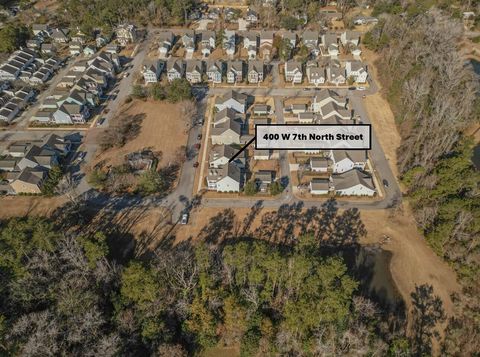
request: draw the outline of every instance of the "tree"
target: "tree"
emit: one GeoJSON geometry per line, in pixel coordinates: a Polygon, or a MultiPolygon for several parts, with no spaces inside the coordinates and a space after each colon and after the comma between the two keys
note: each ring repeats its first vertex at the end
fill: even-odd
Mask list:
{"type": "Polygon", "coordinates": [[[132,87],[132,91],[131,96],[137,99],[145,99],[147,96],[147,94],[144,87],[140,85],[135,85],[132,87]]]}
{"type": "Polygon", "coordinates": [[[246,195],[251,196],[255,195],[258,191],[256,183],[253,181],[249,181],[245,184],[244,189],[244,191],[246,195]]]}
{"type": "Polygon", "coordinates": [[[14,51],[20,47],[24,45],[29,36],[28,30],[25,26],[21,25],[17,25],[9,23],[3,27],[0,31],[0,52],[10,53],[14,51]]]}
{"type": "Polygon", "coordinates": [[[166,96],[165,90],[160,83],[153,83],[149,88],[149,96],[153,99],[157,101],[165,100],[166,96]]]}
{"type": "Polygon", "coordinates": [[[172,103],[176,103],[183,100],[191,99],[192,97],[191,84],[184,78],[176,79],[167,87],[167,91],[166,96],[167,100],[172,103]]]}
{"type": "Polygon", "coordinates": [[[282,18],[281,25],[284,28],[288,30],[296,30],[298,25],[299,25],[299,22],[295,17],[291,16],[286,16],[282,18]]]}
{"type": "Polygon", "coordinates": [[[270,186],[270,191],[271,195],[275,196],[283,192],[284,188],[280,183],[281,182],[275,181],[270,186]]]}
{"type": "Polygon", "coordinates": [[[136,190],[143,195],[149,195],[157,193],[164,193],[168,189],[168,185],[164,177],[158,172],[152,169],[150,169],[141,175],[139,182],[138,182],[136,190]]]}
{"type": "Polygon", "coordinates": [[[96,232],[93,236],[89,238],[85,237],[79,240],[83,248],[85,255],[89,262],[89,267],[94,268],[99,260],[106,257],[109,251],[108,246],[106,242],[106,236],[101,232],[96,232]]]}
{"type": "Polygon", "coordinates": [[[443,322],[446,318],[441,299],[437,296],[433,294],[433,287],[430,285],[415,286],[415,292],[411,293],[413,309],[412,314],[413,322],[412,326],[413,330],[412,344],[412,348],[415,355],[431,355],[432,338],[439,338],[439,333],[435,328],[437,324],[443,322]]]}
{"type": "Polygon", "coordinates": [[[105,184],[107,180],[107,174],[100,169],[97,168],[92,170],[88,177],[88,183],[97,189],[103,189],[105,184]]]}

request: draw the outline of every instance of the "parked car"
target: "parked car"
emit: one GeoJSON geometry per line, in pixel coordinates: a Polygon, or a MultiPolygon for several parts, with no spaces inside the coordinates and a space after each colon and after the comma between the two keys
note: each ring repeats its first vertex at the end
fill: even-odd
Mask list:
{"type": "Polygon", "coordinates": [[[356,90],[356,87],[350,87],[347,89],[352,90],[356,90]]]}
{"type": "Polygon", "coordinates": [[[357,86],[357,90],[361,91],[366,90],[366,87],[362,86],[358,87],[357,86]]]}
{"type": "Polygon", "coordinates": [[[389,183],[386,179],[382,179],[384,180],[382,181],[384,186],[385,187],[389,187],[389,183]]]}
{"type": "Polygon", "coordinates": [[[106,118],[101,118],[97,121],[96,126],[98,127],[102,125],[104,123],[105,119],[106,118]]]}
{"type": "Polygon", "coordinates": [[[188,213],[183,213],[181,218],[181,222],[180,222],[182,225],[186,225],[188,222],[189,217],[188,213]]]}
{"type": "Polygon", "coordinates": [[[194,168],[197,168],[199,166],[199,162],[195,162],[193,165],[194,168]]]}
{"type": "Polygon", "coordinates": [[[194,145],[194,148],[198,150],[200,149],[201,145],[202,144],[198,143],[194,145]]]}
{"type": "Polygon", "coordinates": [[[201,132],[200,134],[197,135],[197,140],[201,140],[202,136],[201,132]]]}

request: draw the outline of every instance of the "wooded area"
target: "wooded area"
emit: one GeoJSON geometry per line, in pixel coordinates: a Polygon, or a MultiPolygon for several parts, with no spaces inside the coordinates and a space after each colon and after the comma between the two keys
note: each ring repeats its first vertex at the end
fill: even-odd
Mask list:
{"type": "Polygon", "coordinates": [[[480,291],[478,279],[480,268],[480,198],[479,191],[480,173],[474,167],[471,159],[473,155],[473,142],[463,134],[467,128],[479,122],[480,107],[478,78],[462,56],[459,49],[463,34],[463,26],[454,7],[443,1],[436,2],[439,8],[429,8],[433,2],[422,1],[408,4],[405,9],[399,1],[381,1],[381,10],[376,13],[389,12],[365,38],[364,44],[372,49],[380,52],[380,59],[377,65],[387,98],[396,117],[403,139],[398,154],[398,164],[402,179],[408,188],[408,199],[414,210],[416,221],[431,246],[438,254],[451,263],[463,281],[467,298],[458,302],[460,318],[451,321],[447,338],[450,342],[446,351],[450,354],[458,353],[467,354],[480,350],[478,338],[479,331],[478,324],[480,302],[478,298],[480,291]]]}
{"type": "MultiPolygon", "coordinates": [[[[267,242],[250,233],[248,216],[236,230],[226,224],[232,211],[227,210],[212,218],[202,232],[198,244],[183,243],[172,247],[166,240],[164,247],[154,253],[135,258],[122,256],[119,246],[120,237],[116,232],[84,231],[89,215],[81,212],[79,206],[64,207],[54,221],[36,217],[13,219],[1,222],[0,230],[0,353],[30,356],[58,354],[63,355],[137,355],[176,356],[193,355],[212,346],[239,347],[242,356],[281,354],[286,355],[403,355],[429,353],[436,323],[444,319],[442,303],[429,286],[419,286],[412,295],[414,323],[412,337],[406,338],[404,314],[399,311],[392,311],[373,301],[362,292],[352,270],[338,253],[343,246],[354,248],[359,235],[367,233],[359,229],[344,232],[350,239],[340,240],[317,224],[328,218],[345,227],[363,225],[354,212],[338,213],[332,203],[313,213],[315,222],[296,222],[297,218],[288,222],[305,226],[307,233],[297,238],[292,234],[288,242],[267,242]]],[[[289,229],[279,230],[277,222],[297,208],[288,206],[265,217],[261,226],[280,237],[287,235],[289,229]]]]}

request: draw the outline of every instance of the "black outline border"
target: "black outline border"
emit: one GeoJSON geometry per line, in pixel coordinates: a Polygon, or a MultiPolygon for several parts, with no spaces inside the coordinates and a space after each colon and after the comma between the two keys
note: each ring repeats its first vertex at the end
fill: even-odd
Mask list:
{"type": "Polygon", "coordinates": [[[372,125],[370,124],[328,124],[286,124],[255,124],[255,139],[257,136],[257,127],[262,126],[260,127],[267,126],[312,126],[316,127],[321,126],[331,126],[329,127],[338,126],[365,126],[369,127],[369,148],[353,148],[349,149],[343,148],[292,148],[257,148],[257,140],[255,140],[255,149],[258,150],[372,150],[372,125]]]}

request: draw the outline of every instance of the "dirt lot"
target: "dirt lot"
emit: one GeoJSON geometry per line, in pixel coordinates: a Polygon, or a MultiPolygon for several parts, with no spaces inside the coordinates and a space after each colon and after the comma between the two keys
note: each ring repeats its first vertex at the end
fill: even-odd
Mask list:
{"type": "Polygon", "coordinates": [[[381,86],[377,76],[376,67],[372,65],[376,59],[376,55],[370,51],[364,49],[364,58],[369,61],[369,65],[370,73],[374,78],[379,87],[379,90],[376,94],[367,96],[364,100],[366,109],[373,126],[377,134],[377,137],[389,162],[391,168],[394,174],[398,177],[397,158],[396,152],[401,142],[401,138],[396,125],[394,116],[387,101],[381,94],[381,86]],[[382,133],[382,135],[378,135],[378,133],[382,133]]]}
{"type": "Polygon", "coordinates": [[[146,148],[149,148],[153,151],[162,153],[159,166],[165,166],[169,163],[175,161],[175,155],[181,146],[186,144],[187,138],[185,123],[180,119],[181,115],[181,104],[172,104],[164,102],[161,103],[152,101],[136,101],[119,110],[129,116],[130,115],[144,114],[145,116],[142,122],[140,134],[134,139],[126,143],[126,145],[120,148],[112,148],[98,155],[93,162],[93,166],[105,159],[105,164],[118,165],[122,163],[126,154],[146,148]]]}
{"type": "Polygon", "coordinates": [[[50,198],[30,196],[9,196],[0,198],[0,219],[7,219],[13,217],[20,217],[30,215],[49,216],[59,207],[66,203],[67,199],[64,197],[54,197],[50,198]]]}

